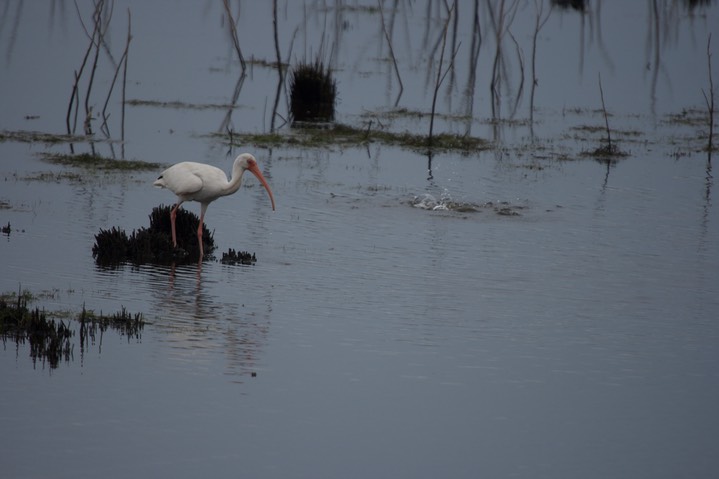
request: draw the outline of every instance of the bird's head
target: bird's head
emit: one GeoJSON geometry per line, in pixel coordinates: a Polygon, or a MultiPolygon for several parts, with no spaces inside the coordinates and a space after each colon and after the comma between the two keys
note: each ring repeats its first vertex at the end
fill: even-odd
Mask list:
{"type": "Polygon", "coordinates": [[[251,170],[254,168],[258,168],[257,162],[255,158],[252,154],[247,153],[243,153],[236,158],[235,163],[239,166],[244,170],[251,170]]]}
{"type": "Polygon", "coordinates": [[[267,182],[261,172],[254,156],[248,153],[242,153],[235,160],[235,165],[240,167],[244,171],[246,170],[251,172],[263,185],[269,194],[272,205],[272,209],[275,210],[275,204],[273,194],[267,182]]]}

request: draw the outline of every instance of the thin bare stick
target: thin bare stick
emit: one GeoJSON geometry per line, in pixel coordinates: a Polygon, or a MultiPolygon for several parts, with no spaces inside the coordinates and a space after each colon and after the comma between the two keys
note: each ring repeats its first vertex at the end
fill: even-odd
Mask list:
{"type": "MultiPolygon", "coordinates": [[[[109,131],[107,125],[107,120],[109,117],[106,113],[107,107],[113,91],[118,76],[120,71],[120,68],[124,63],[127,57],[131,38],[130,29],[130,13],[128,9],[128,35],[125,49],[117,66],[106,98],[103,106],[102,113],[103,122],[101,128],[109,137],[109,131]]],[[[124,105],[124,92],[123,94],[123,107],[124,105]]],[[[123,81],[123,91],[125,86],[123,81]]]]}
{"type": "Polygon", "coordinates": [[[95,43],[95,54],[85,97],[85,112],[86,116],[84,124],[85,135],[92,135],[92,130],[91,124],[92,118],[92,109],[90,106],[89,101],[99,58],[99,53],[104,33],[101,26],[102,20],[101,15],[104,4],[104,0],[99,0],[93,17],[96,25],[95,32],[96,30],[97,40],[95,43]]]}
{"type": "MultiPolygon", "coordinates": [[[[431,110],[430,125],[428,139],[428,144],[431,148],[433,137],[433,129],[437,97],[440,86],[444,78],[449,71],[449,67],[443,76],[442,69],[449,23],[454,12],[453,7],[449,9],[449,14],[444,26],[444,29],[442,37],[442,45],[441,47],[439,65],[437,71],[437,76],[434,90],[431,110]]],[[[457,52],[453,52],[452,63],[457,52]]]]}
{"type": "Polygon", "coordinates": [[[476,82],[476,77],[479,54],[482,42],[481,29],[479,21],[479,0],[475,0],[474,3],[472,37],[470,48],[469,63],[469,71],[467,85],[465,91],[466,116],[468,120],[467,126],[465,134],[468,135],[471,130],[476,82]]]}
{"type": "Polygon", "coordinates": [[[711,57],[711,32],[708,37],[707,46],[707,55],[709,79],[709,87],[710,91],[709,96],[701,89],[707,106],[709,117],[709,135],[707,148],[709,153],[709,161],[711,161],[711,153],[713,149],[713,140],[714,118],[714,90],[712,74],[711,57]]]}
{"type": "Polygon", "coordinates": [[[609,125],[607,111],[605,105],[602,86],[601,79],[601,72],[598,75],[600,94],[602,104],[602,108],[605,120],[608,144],[608,150],[606,151],[612,152],[612,145],[609,125]]]}
{"type": "Polygon", "coordinates": [[[241,50],[234,18],[233,17],[230,9],[229,0],[223,0],[225,10],[228,17],[228,21],[230,28],[231,37],[233,41],[241,66],[243,74],[246,70],[246,64],[241,50]]]}
{"type": "Polygon", "coordinates": [[[73,134],[74,131],[70,124],[70,119],[72,115],[73,103],[77,97],[78,89],[79,75],[77,69],[74,72],[74,81],[69,102],[66,116],[66,120],[67,134],[69,135],[73,134]]]}
{"type": "Polygon", "coordinates": [[[122,91],[121,112],[121,129],[122,151],[122,156],[124,159],[125,122],[126,87],[127,79],[127,68],[129,53],[129,45],[132,37],[131,34],[131,13],[128,7],[128,27],[127,40],[124,58],[122,91]]]}
{"type": "Polygon", "coordinates": [[[272,4],[273,20],[273,28],[275,48],[277,67],[279,77],[270,125],[270,132],[274,132],[275,128],[275,115],[278,105],[284,78],[283,73],[282,63],[278,37],[277,5],[277,0],[273,0],[272,4]]]}
{"type": "Polygon", "coordinates": [[[383,32],[388,44],[390,54],[394,67],[397,79],[398,79],[400,89],[397,97],[395,103],[395,107],[396,107],[403,92],[403,84],[397,63],[396,57],[394,53],[391,39],[386,27],[383,11],[383,6],[381,0],[378,0],[378,6],[380,13],[382,25],[383,32]]]}
{"type": "Polygon", "coordinates": [[[521,99],[523,95],[525,74],[524,73],[524,58],[522,50],[511,31],[508,31],[510,37],[515,46],[517,54],[520,71],[520,83],[518,88],[514,106],[511,115],[512,119],[515,115],[517,110],[521,99]]]}
{"type": "Polygon", "coordinates": [[[536,55],[538,34],[550,17],[552,7],[551,3],[549,10],[544,18],[542,18],[544,4],[544,0],[535,1],[535,8],[537,11],[536,15],[535,28],[533,36],[531,63],[531,68],[532,82],[530,92],[530,111],[529,115],[530,121],[530,126],[533,126],[534,101],[535,95],[535,90],[538,85],[538,79],[536,75],[536,55]]]}
{"type": "MultiPolygon", "coordinates": [[[[74,134],[76,130],[79,104],[79,81],[82,75],[91,51],[94,45],[94,38],[99,27],[99,23],[95,23],[92,35],[88,35],[90,42],[83,58],[80,69],[74,73],[74,82],[70,99],[69,101],[66,119],[66,123],[68,134],[74,134]],[[70,126],[70,117],[72,116],[73,102],[75,102],[75,111],[74,120],[72,128],[70,126]]],[[[81,23],[84,27],[77,3],[75,3],[76,9],[81,23]]],[[[96,9],[100,6],[99,5],[96,5],[96,9]]]]}

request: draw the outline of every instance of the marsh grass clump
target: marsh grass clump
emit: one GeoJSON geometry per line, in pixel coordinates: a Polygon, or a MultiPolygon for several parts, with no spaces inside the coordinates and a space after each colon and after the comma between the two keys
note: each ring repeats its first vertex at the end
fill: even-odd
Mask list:
{"type": "MultiPolygon", "coordinates": [[[[113,266],[127,262],[135,264],[163,264],[176,263],[183,264],[195,261],[199,258],[199,246],[197,242],[197,231],[199,224],[199,217],[193,213],[181,208],[177,210],[176,223],[176,228],[178,247],[174,248],[172,244],[170,214],[173,206],[160,205],[154,208],[149,216],[150,224],[149,228],[142,228],[135,230],[129,235],[122,229],[114,227],[107,230],[101,230],[95,237],[92,253],[97,264],[101,266],[113,266]]],[[[213,235],[203,223],[203,246],[206,257],[212,253],[216,248],[213,235]]]]}
{"type": "Polygon", "coordinates": [[[92,311],[87,310],[83,304],[83,308],[78,319],[80,326],[80,330],[79,334],[82,349],[88,347],[90,341],[95,342],[98,336],[102,337],[103,333],[109,328],[114,330],[122,335],[127,337],[128,342],[132,339],[141,339],[141,333],[145,324],[141,313],[131,314],[123,306],[120,311],[109,316],[104,316],[101,312],[98,316],[92,311]]]}
{"type": "Polygon", "coordinates": [[[89,153],[73,154],[46,153],[42,155],[45,160],[51,163],[66,166],[78,167],[85,169],[107,171],[148,171],[155,170],[163,165],[156,163],[132,160],[119,160],[102,156],[102,155],[89,153]]]}
{"type": "MultiPolygon", "coordinates": [[[[50,319],[44,310],[27,307],[34,297],[29,291],[22,291],[16,294],[0,294],[0,336],[4,344],[9,340],[19,345],[28,343],[30,347],[30,355],[34,365],[41,360],[43,367],[48,364],[51,369],[56,369],[63,359],[66,363],[74,358],[74,344],[72,340],[77,330],[73,327],[73,318],[79,322],[80,350],[82,356],[90,340],[95,343],[97,336],[102,340],[102,335],[108,328],[116,331],[130,339],[134,338],[139,340],[145,323],[141,313],[131,314],[124,307],[117,313],[107,316],[86,310],[84,305],[79,316],[67,318],[67,321],[50,319]]],[[[63,313],[49,313],[56,316],[63,313]]]]}
{"type": "Polygon", "coordinates": [[[623,157],[628,156],[628,153],[622,150],[614,143],[607,143],[607,144],[600,146],[588,153],[588,155],[597,158],[612,158],[623,157]]]}
{"type": "Polygon", "coordinates": [[[39,359],[45,364],[46,360],[51,369],[57,368],[61,360],[69,361],[72,356],[73,348],[70,339],[75,333],[62,321],[57,321],[47,318],[46,314],[37,307],[33,309],[28,308],[29,293],[24,292],[17,295],[16,301],[10,302],[4,298],[0,298],[0,334],[4,343],[8,338],[18,344],[30,343],[30,354],[34,365],[39,359]]]}
{"type": "MultiPolygon", "coordinates": [[[[278,133],[260,134],[235,134],[231,139],[231,144],[251,144],[257,147],[271,148],[284,146],[314,148],[327,148],[365,145],[371,143],[378,143],[395,146],[424,153],[427,149],[428,141],[428,136],[415,134],[408,132],[394,132],[382,129],[358,128],[336,122],[330,127],[321,129],[315,128],[294,128],[292,134],[284,135],[278,133]]],[[[464,154],[468,154],[493,148],[493,143],[483,139],[466,135],[459,135],[443,133],[434,136],[432,142],[432,151],[458,151],[464,154]]]]}
{"type": "Polygon", "coordinates": [[[237,251],[231,248],[230,248],[227,253],[223,253],[220,261],[222,264],[235,265],[250,265],[255,264],[257,260],[255,254],[244,251],[237,251]]]}
{"type": "Polygon", "coordinates": [[[330,122],[334,120],[335,114],[336,90],[336,82],[329,67],[325,67],[321,60],[317,59],[314,63],[301,63],[293,68],[290,79],[290,105],[293,122],[330,122]]]}

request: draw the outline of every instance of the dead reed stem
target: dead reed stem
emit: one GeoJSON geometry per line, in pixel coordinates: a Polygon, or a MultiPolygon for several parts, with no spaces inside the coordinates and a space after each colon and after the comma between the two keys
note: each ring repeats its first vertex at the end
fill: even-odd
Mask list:
{"type": "Polygon", "coordinates": [[[709,153],[709,161],[711,161],[711,153],[713,149],[713,140],[714,118],[714,90],[712,74],[711,57],[711,32],[708,37],[707,46],[707,57],[709,81],[709,97],[702,88],[702,92],[707,106],[709,118],[709,127],[708,144],[707,148],[709,153]]]}
{"type": "MultiPolygon", "coordinates": [[[[472,35],[472,39],[470,47],[469,64],[469,71],[466,90],[465,89],[466,103],[466,116],[471,119],[473,115],[474,97],[475,92],[476,76],[478,61],[482,40],[481,29],[479,21],[479,0],[475,0],[473,14],[472,35]]],[[[469,134],[471,129],[471,120],[467,124],[466,134],[469,134]]]]}
{"type": "MultiPolygon", "coordinates": [[[[125,68],[125,73],[123,76],[122,109],[123,126],[124,124],[124,107],[126,79],[126,61],[128,54],[131,37],[130,12],[128,8],[128,34],[125,48],[119,62],[116,66],[115,72],[103,106],[102,113],[103,122],[101,127],[109,137],[109,133],[107,125],[107,121],[109,117],[106,112],[108,104],[112,94],[120,69],[124,64],[125,68]]],[[[122,140],[124,140],[124,125],[122,128],[122,140]]]]}
{"type": "Polygon", "coordinates": [[[601,73],[598,74],[598,79],[600,92],[600,96],[602,104],[602,108],[604,116],[607,135],[608,145],[608,151],[612,152],[612,146],[610,130],[608,120],[608,116],[607,111],[605,105],[602,86],[601,79],[601,73]]]}
{"type": "MultiPolygon", "coordinates": [[[[84,70],[91,51],[95,43],[95,37],[100,26],[100,24],[96,19],[92,34],[90,34],[85,30],[90,40],[81,64],[80,69],[75,71],[74,76],[74,81],[66,117],[66,123],[68,134],[75,134],[77,123],[77,118],[79,107],[79,82],[84,70]],[[75,105],[75,113],[72,128],[70,125],[70,121],[73,111],[73,102],[75,105]]],[[[97,4],[93,15],[93,19],[99,18],[98,9],[102,8],[102,1],[97,4]]],[[[75,3],[77,13],[83,28],[85,28],[77,3],[75,3]]]]}
{"type": "Polygon", "coordinates": [[[548,20],[550,16],[552,8],[551,4],[546,16],[542,17],[544,6],[544,0],[534,1],[536,11],[537,10],[532,44],[531,67],[532,82],[530,92],[530,110],[529,114],[530,120],[530,125],[533,125],[534,100],[535,96],[535,90],[538,85],[538,79],[536,75],[536,55],[538,34],[548,20]]]}
{"type": "Polygon", "coordinates": [[[450,65],[444,73],[442,71],[447,34],[450,21],[454,12],[454,4],[449,10],[447,19],[444,26],[442,37],[442,41],[439,64],[437,71],[437,76],[434,89],[431,111],[430,124],[428,139],[428,144],[431,148],[433,137],[433,129],[436,105],[436,101],[439,89],[444,79],[451,68],[451,66],[458,51],[459,45],[453,53],[450,61],[450,65]]]}
{"type": "Polygon", "coordinates": [[[86,135],[92,135],[92,108],[89,103],[93,84],[99,58],[99,54],[105,32],[102,27],[102,11],[104,7],[104,0],[99,0],[97,4],[93,19],[95,23],[95,29],[97,40],[93,40],[95,48],[95,53],[85,96],[85,113],[84,130],[86,135]]]}
{"type": "Polygon", "coordinates": [[[382,25],[383,32],[388,44],[391,59],[393,63],[396,76],[399,83],[399,92],[395,102],[395,107],[397,106],[402,95],[403,91],[403,84],[397,62],[394,52],[391,38],[387,30],[384,17],[383,10],[383,6],[381,0],[378,0],[378,8],[379,8],[382,25]]]}
{"type": "Polygon", "coordinates": [[[131,34],[131,15],[129,7],[128,9],[128,27],[126,47],[124,57],[123,76],[122,91],[121,114],[121,134],[123,158],[124,158],[125,123],[125,115],[126,93],[127,68],[129,53],[129,45],[132,37],[131,34]]]}
{"type": "Polygon", "coordinates": [[[524,59],[523,52],[517,41],[512,33],[508,32],[511,39],[515,46],[515,49],[517,53],[518,61],[520,69],[520,82],[511,115],[512,119],[515,115],[517,110],[524,91],[524,80],[525,76],[524,71],[524,59]]]}
{"type": "Polygon", "coordinates": [[[229,0],[223,0],[225,11],[228,17],[228,21],[230,29],[230,34],[240,62],[243,74],[245,73],[246,69],[246,64],[241,50],[234,18],[232,14],[230,9],[229,0]]]}

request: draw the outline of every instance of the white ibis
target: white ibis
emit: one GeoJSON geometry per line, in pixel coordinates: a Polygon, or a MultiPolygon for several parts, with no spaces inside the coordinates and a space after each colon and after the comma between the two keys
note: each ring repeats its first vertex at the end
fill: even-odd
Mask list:
{"type": "Polygon", "coordinates": [[[175,223],[177,210],[184,201],[198,201],[201,205],[201,212],[199,226],[197,232],[201,261],[203,256],[202,230],[205,212],[210,203],[222,196],[234,194],[240,187],[243,173],[247,170],[254,174],[266,189],[269,194],[273,211],[276,207],[271,189],[263,176],[253,155],[244,152],[234,160],[231,178],[229,182],[224,171],[211,165],[193,162],[183,162],[175,164],[164,171],[153,184],[158,187],[168,189],[177,195],[178,200],[171,212],[171,224],[173,245],[177,247],[175,223]]]}

